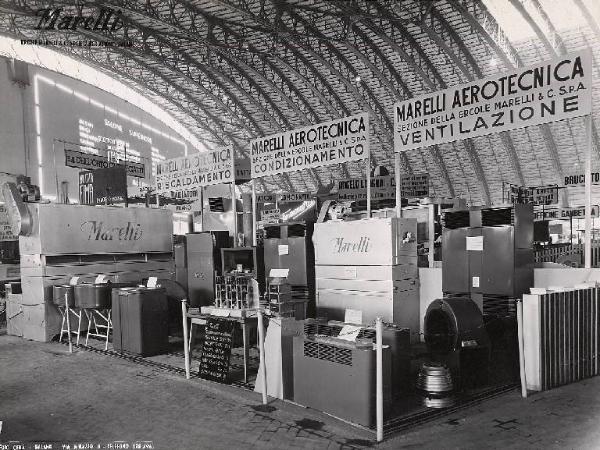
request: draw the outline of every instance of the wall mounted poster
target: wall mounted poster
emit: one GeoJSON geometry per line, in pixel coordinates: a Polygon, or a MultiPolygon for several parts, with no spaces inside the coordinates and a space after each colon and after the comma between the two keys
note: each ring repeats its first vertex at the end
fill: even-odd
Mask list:
{"type": "Polygon", "coordinates": [[[369,114],[363,113],[272,135],[251,141],[250,153],[252,178],[256,178],[323,166],[364,159],[369,157],[369,114]]]}
{"type": "Polygon", "coordinates": [[[163,161],[157,165],[156,182],[156,187],[159,194],[177,198],[196,198],[198,189],[204,186],[235,182],[235,172],[232,145],[209,152],[198,153],[163,161]]]}
{"type": "Polygon", "coordinates": [[[568,54],[556,59],[517,69],[436,92],[412,98],[394,105],[394,151],[399,152],[469,138],[591,114],[592,84],[592,52],[588,49],[576,53],[568,54]]]}

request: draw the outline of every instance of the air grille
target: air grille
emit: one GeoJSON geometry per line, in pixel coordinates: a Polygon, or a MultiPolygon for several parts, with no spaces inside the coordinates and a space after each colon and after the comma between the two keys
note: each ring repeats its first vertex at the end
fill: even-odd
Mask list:
{"type": "Polygon", "coordinates": [[[304,340],[304,356],[308,357],[345,365],[352,366],[353,363],[352,358],[352,349],[340,348],[332,345],[304,340]]]}
{"type": "MultiPolygon", "coordinates": [[[[338,337],[342,329],[342,326],[336,325],[332,325],[320,324],[316,322],[312,322],[306,321],[304,325],[304,334],[307,336],[311,336],[318,335],[323,336],[338,337]]],[[[371,328],[362,328],[356,338],[370,338],[375,340],[376,336],[376,331],[371,328]]]]}
{"type": "Polygon", "coordinates": [[[482,209],[481,214],[482,226],[491,226],[510,225],[514,224],[514,208],[491,208],[489,209],[482,209]]]}
{"type": "Polygon", "coordinates": [[[297,237],[302,237],[306,236],[306,225],[304,224],[294,224],[288,226],[288,238],[297,237]]]}
{"type": "Polygon", "coordinates": [[[488,316],[503,317],[516,317],[516,300],[513,298],[502,296],[495,296],[485,295],[483,298],[483,314],[488,316]]]}
{"type": "Polygon", "coordinates": [[[266,226],[264,227],[265,239],[277,239],[281,238],[281,227],[279,226],[266,226]]]}
{"type": "Polygon", "coordinates": [[[209,198],[209,210],[212,212],[225,212],[223,197],[217,197],[215,198],[209,198]]]}
{"type": "Polygon", "coordinates": [[[443,213],[443,224],[444,228],[451,229],[455,229],[462,228],[470,226],[470,215],[468,210],[463,211],[448,211],[443,213]]]}

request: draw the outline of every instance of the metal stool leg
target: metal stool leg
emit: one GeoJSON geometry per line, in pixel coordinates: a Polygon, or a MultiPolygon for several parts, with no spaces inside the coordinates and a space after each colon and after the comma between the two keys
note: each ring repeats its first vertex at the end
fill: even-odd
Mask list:
{"type": "MultiPolygon", "coordinates": [[[[78,346],[79,344],[79,342],[81,330],[81,324],[82,316],[81,311],[79,311],[78,318],[77,338],[76,342],[78,346]]],[[[86,344],[87,346],[87,343],[86,344]]]]}
{"type": "Polygon", "coordinates": [[[86,317],[88,321],[87,331],[86,336],[86,347],[88,344],[88,342],[92,324],[92,322],[93,314],[91,318],[86,309],[83,310],[83,312],[85,312],[86,317]]]}
{"type": "Polygon", "coordinates": [[[66,317],[63,309],[59,307],[59,311],[61,312],[62,318],[61,326],[61,330],[59,338],[59,343],[62,342],[62,338],[65,331],[66,331],[65,327],[66,317]]]}

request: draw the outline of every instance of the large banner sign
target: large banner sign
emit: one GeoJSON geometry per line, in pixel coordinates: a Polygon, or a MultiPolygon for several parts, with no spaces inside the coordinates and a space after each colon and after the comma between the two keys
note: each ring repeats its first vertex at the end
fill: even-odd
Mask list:
{"type": "Polygon", "coordinates": [[[69,167],[78,168],[89,170],[105,169],[121,165],[126,165],[127,171],[127,175],[141,178],[145,177],[145,164],[129,161],[117,161],[119,162],[110,161],[107,157],[91,154],[69,149],[64,149],[65,159],[65,165],[69,167]]]}
{"type": "MultiPolygon", "coordinates": [[[[367,199],[367,180],[364,178],[351,178],[337,181],[338,199],[342,201],[358,201],[367,199]]],[[[395,180],[393,176],[381,176],[371,177],[371,200],[386,200],[395,198],[395,180]]]]}
{"type": "Polygon", "coordinates": [[[157,193],[176,198],[194,198],[197,194],[198,189],[204,186],[233,182],[235,178],[235,172],[232,145],[209,152],[198,153],[163,161],[157,165],[156,182],[157,193]]]}
{"type": "Polygon", "coordinates": [[[369,154],[369,121],[368,114],[364,113],[294,130],[284,132],[251,141],[251,178],[257,178],[289,172],[368,158],[369,154]]]}
{"type": "MultiPolygon", "coordinates": [[[[570,208],[548,208],[540,209],[536,208],[534,212],[534,221],[551,220],[557,220],[575,218],[581,219],[585,218],[585,206],[577,206],[570,208]]],[[[592,205],[591,212],[591,217],[595,218],[599,217],[599,213],[600,207],[597,205],[592,205]]]]}
{"type": "Polygon", "coordinates": [[[508,73],[493,76],[433,93],[409,99],[395,104],[394,147],[397,152],[479,136],[591,114],[592,83],[592,55],[589,49],[549,61],[517,69],[508,73]]]}

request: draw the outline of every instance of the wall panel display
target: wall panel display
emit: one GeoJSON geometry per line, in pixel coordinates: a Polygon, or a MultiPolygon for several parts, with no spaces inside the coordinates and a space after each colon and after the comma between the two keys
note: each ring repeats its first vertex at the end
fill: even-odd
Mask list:
{"type": "Polygon", "coordinates": [[[66,166],[65,149],[104,157],[113,162],[127,160],[136,164],[136,173],[129,177],[128,184],[152,183],[157,164],[167,159],[185,155],[187,151],[187,143],[177,133],[149,114],[102,90],[62,75],[36,68],[32,77],[33,105],[33,116],[35,132],[35,154],[37,158],[39,182],[43,195],[56,195],[56,182],[69,181],[72,191],[77,190],[79,169],[66,166]],[[64,144],[53,139],[70,142],[78,145],[64,144]],[[141,165],[145,173],[141,176],[141,165]]]}

